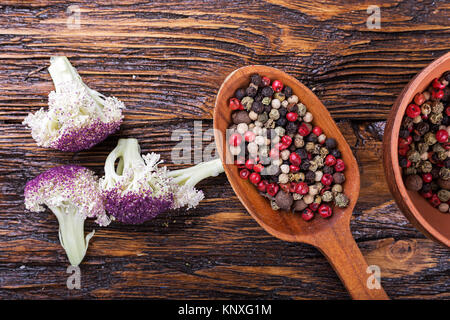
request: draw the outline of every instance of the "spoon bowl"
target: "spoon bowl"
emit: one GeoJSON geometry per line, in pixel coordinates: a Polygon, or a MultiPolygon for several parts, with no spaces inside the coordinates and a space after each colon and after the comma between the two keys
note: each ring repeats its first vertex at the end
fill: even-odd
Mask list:
{"type": "Polygon", "coordinates": [[[366,272],[368,267],[350,232],[350,219],[359,194],[360,180],[358,165],[349,146],[328,111],[314,93],[296,79],[277,69],[265,66],[253,65],[240,68],[231,73],[224,81],[217,95],[214,113],[214,130],[217,149],[224,166],[225,172],[231,185],[239,199],[251,215],[268,233],[282,240],[307,243],[316,247],[327,257],[351,295],[355,299],[388,299],[387,295],[378,283],[374,285],[368,285],[368,278],[372,275],[366,272]],[[335,138],[346,166],[345,172],[346,180],[343,185],[344,192],[350,199],[348,208],[335,208],[332,217],[325,219],[318,216],[308,222],[304,221],[300,215],[280,210],[276,211],[272,209],[269,201],[261,196],[256,188],[247,180],[240,178],[237,166],[233,163],[233,159],[227,147],[226,140],[226,131],[231,123],[231,110],[228,105],[229,99],[233,97],[236,90],[249,84],[251,75],[256,73],[275,79],[292,88],[294,93],[313,115],[315,125],[319,126],[327,136],[335,138]]]}

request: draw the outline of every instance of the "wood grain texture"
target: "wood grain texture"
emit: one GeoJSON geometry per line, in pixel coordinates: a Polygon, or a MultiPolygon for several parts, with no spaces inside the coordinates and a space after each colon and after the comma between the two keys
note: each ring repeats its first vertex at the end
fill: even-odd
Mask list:
{"type": "MultiPolygon", "coordinates": [[[[348,295],[326,259],[312,246],[284,242],[269,235],[255,223],[235,196],[224,175],[200,183],[207,198],[195,210],[171,212],[141,226],[114,225],[98,229],[82,265],[82,290],[67,290],[66,257],[58,242],[56,220],[51,214],[26,214],[23,204],[23,188],[26,182],[47,168],[64,163],[76,163],[88,166],[101,175],[103,162],[119,136],[138,137],[143,150],[159,152],[171,168],[170,154],[177,141],[171,141],[171,133],[178,128],[193,130],[194,120],[203,120],[203,130],[212,128],[212,112],[216,93],[221,83],[232,70],[248,64],[264,64],[282,69],[303,82],[317,94],[339,125],[359,164],[361,176],[360,196],[351,223],[351,230],[368,263],[381,266],[383,287],[391,298],[450,299],[449,250],[428,240],[408,223],[393,201],[386,184],[381,161],[381,143],[384,121],[396,97],[411,77],[435,58],[448,51],[450,4],[446,1],[392,1],[381,4],[382,24],[380,30],[368,30],[366,25],[368,1],[203,1],[123,1],[112,6],[110,1],[77,2],[81,9],[81,29],[67,29],[66,1],[3,2],[0,7],[0,298],[252,298],[285,299],[324,298],[349,299],[348,295]],[[89,151],[72,154],[38,148],[21,122],[27,113],[45,106],[52,86],[46,69],[49,55],[66,54],[89,85],[108,95],[115,95],[127,103],[126,120],[120,131],[89,151]]],[[[95,226],[89,221],[86,231],[95,226]]]]}

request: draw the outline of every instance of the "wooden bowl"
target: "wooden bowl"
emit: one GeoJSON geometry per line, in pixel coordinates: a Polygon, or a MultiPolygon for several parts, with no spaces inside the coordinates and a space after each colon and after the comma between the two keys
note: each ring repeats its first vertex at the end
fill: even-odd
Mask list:
{"type": "Polygon", "coordinates": [[[407,107],[417,93],[424,91],[431,83],[434,78],[439,77],[446,71],[450,70],[450,53],[447,53],[430,64],[413,78],[403,90],[397,99],[392,109],[388,118],[384,134],[383,147],[383,160],[385,173],[388,185],[392,194],[395,199],[397,204],[409,221],[418,229],[431,239],[450,247],[450,214],[445,214],[440,212],[429,204],[418,192],[414,192],[406,189],[403,181],[401,169],[398,163],[398,143],[400,126],[407,107]]]}
{"type": "Polygon", "coordinates": [[[283,240],[307,243],[317,247],[329,260],[353,298],[358,299],[387,299],[386,295],[382,288],[372,289],[367,288],[367,265],[351,234],[349,225],[351,216],[359,194],[360,180],[358,165],[349,146],[327,110],[317,97],[306,87],[294,78],[279,70],[270,67],[253,65],[241,68],[234,71],[226,78],[217,95],[214,113],[214,126],[216,145],[226,173],[230,183],[238,197],[251,215],[266,231],[274,236],[283,240]],[[314,124],[320,126],[326,135],[336,139],[346,165],[345,174],[347,179],[343,186],[344,192],[350,199],[350,205],[344,209],[336,209],[333,215],[327,219],[317,216],[312,221],[306,222],[298,214],[282,211],[274,211],[271,207],[269,201],[263,198],[249,181],[240,178],[237,166],[233,162],[226,143],[226,130],[231,122],[231,110],[228,106],[229,99],[233,97],[236,90],[249,84],[250,80],[250,75],[256,73],[266,76],[272,79],[277,79],[292,88],[294,92],[314,116],[314,124]]]}

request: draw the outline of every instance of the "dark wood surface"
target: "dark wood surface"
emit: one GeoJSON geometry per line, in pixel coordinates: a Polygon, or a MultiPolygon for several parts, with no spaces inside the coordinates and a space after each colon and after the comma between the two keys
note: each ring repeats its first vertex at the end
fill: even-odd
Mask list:
{"type": "MultiPolygon", "coordinates": [[[[23,189],[26,182],[47,168],[64,163],[80,163],[103,175],[102,164],[120,136],[139,137],[143,151],[160,152],[171,168],[170,153],[177,141],[171,141],[171,132],[178,128],[193,129],[194,120],[202,120],[204,131],[212,127],[212,112],[217,91],[225,77],[236,68],[250,64],[263,64],[282,69],[300,80],[315,92],[334,117],[358,160],[361,174],[361,191],[351,224],[352,232],[368,263],[381,266],[383,288],[391,298],[449,299],[450,295],[449,250],[427,239],[410,225],[394,203],[385,182],[381,159],[381,143],[384,121],[396,97],[411,77],[433,60],[450,49],[450,4],[446,1],[394,1],[381,4],[381,30],[370,30],[366,27],[367,7],[374,3],[357,1],[232,1],[139,2],[135,1],[81,3],[81,29],[67,29],[66,1],[0,2],[0,298],[188,298],[349,299],[348,294],[325,258],[312,246],[284,242],[269,235],[250,217],[233,192],[224,175],[200,183],[207,198],[195,210],[171,212],[141,226],[113,225],[97,230],[81,268],[82,276],[81,290],[66,289],[67,260],[58,240],[56,219],[49,213],[34,214],[24,212],[23,189]],[[115,95],[127,103],[126,120],[120,132],[89,151],[72,154],[38,148],[21,122],[27,113],[46,105],[52,85],[47,70],[49,55],[66,54],[89,85],[107,95],[115,95]]],[[[95,226],[89,221],[86,230],[95,226]]]]}

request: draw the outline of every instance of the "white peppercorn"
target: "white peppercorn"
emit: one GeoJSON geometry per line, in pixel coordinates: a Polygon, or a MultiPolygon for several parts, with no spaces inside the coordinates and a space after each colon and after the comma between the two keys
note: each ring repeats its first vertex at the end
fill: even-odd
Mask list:
{"type": "Polygon", "coordinates": [[[279,111],[276,109],[271,109],[270,113],[269,114],[269,118],[274,120],[278,120],[280,116],[279,111]]]}
{"type": "Polygon", "coordinates": [[[318,143],[322,144],[326,141],[326,137],[327,138],[325,134],[322,134],[318,136],[318,143]]]}
{"type": "Polygon", "coordinates": [[[334,193],[332,194],[337,194],[342,192],[343,190],[342,185],[338,184],[334,184],[331,191],[334,193]]]}
{"type": "Polygon", "coordinates": [[[305,195],[303,198],[303,200],[306,204],[310,204],[314,202],[314,196],[310,194],[305,195]]]}
{"type": "Polygon", "coordinates": [[[261,145],[265,145],[265,140],[266,138],[260,135],[257,135],[255,138],[254,142],[258,145],[261,146],[261,145]]]}
{"type": "Polygon", "coordinates": [[[289,178],[287,174],[285,173],[283,173],[279,175],[278,179],[279,183],[284,184],[289,182],[289,178]]]}
{"type": "Polygon", "coordinates": [[[248,144],[247,148],[249,153],[253,155],[256,154],[257,154],[258,150],[258,145],[254,142],[252,142],[248,144]]]}
{"type": "MultiPolygon", "coordinates": [[[[287,173],[285,174],[289,173],[290,170],[289,165],[285,164],[282,164],[280,167],[280,169],[282,173],[287,173]]],[[[285,149],[284,151],[286,151],[285,149]]]]}
{"type": "Polygon", "coordinates": [[[281,106],[285,107],[285,109],[288,105],[289,104],[287,100],[283,100],[285,101],[281,102],[281,106]]]}
{"type": "Polygon", "coordinates": [[[248,131],[248,125],[245,123],[239,123],[237,126],[237,132],[241,134],[242,135],[246,132],[248,131]]]}
{"type": "Polygon", "coordinates": [[[281,103],[279,99],[273,99],[271,102],[271,104],[272,108],[277,109],[279,109],[281,105],[281,103]]]}
{"type": "Polygon", "coordinates": [[[323,176],[323,172],[321,171],[316,171],[315,174],[315,180],[316,182],[320,182],[323,176]]]}
{"type": "Polygon", "coordinates": [[[310,112],[306,112],[306,113],[303,118],[303,121],[309,123],[313,121],[313,116],[310,112]]]}
{"type": "Polygon", "coordinates": [[[282,160],[288,160],[290,155],[290,151],[288,149],[284,149],[286,150],[281,151],[280,156],[282,160]]]}
{"type": "Polygon", "coordinates": [[[258,114],[256,112],[252,111],[250,111],[249,114],[248,113],[250,119],[254,121],[257,120],[258,116],[258,114]]]}
{"type": "Polygon", "coordinates": [[[291,104],[297,104],[299,100],[298,96],[294,95],[291,95],[288,99],[288,103],[291,104]]]}

